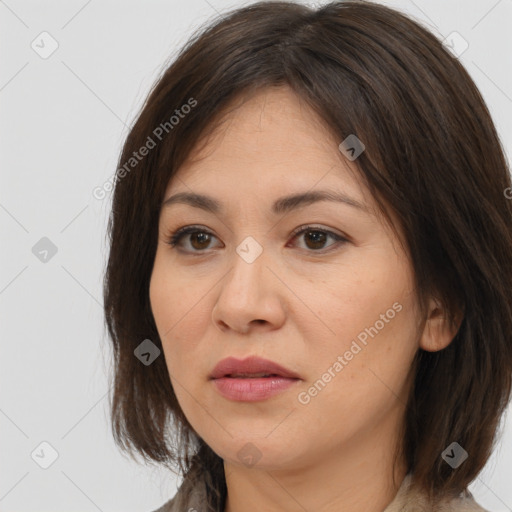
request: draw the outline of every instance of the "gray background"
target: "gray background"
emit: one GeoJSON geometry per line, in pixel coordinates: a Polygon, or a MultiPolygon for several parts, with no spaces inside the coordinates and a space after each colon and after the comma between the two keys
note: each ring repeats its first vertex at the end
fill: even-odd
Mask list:
{"type": "MultiPolygon", "coordinates": [[[[0,402],[0,511],[30,512],[107,511],[141,512],[155,509],[174,494],[178,483],[173,474],[130,461],[118,451],[111,437],[107,396],[110,353],[103,329],[101,279],[107,255],[105,231],[111,196],[98,201],[91,192],[112,176],[124,137],[155,77],[195,28],[231,7],[242,6],[242,2],[222,0],[152,1],[71,0],[65,1],[0,0],[0,30],[2,61],[0,72],[0,153],[1,157],[0,220],[3,238],[0,271],[0,296],[2,344],[0,402]],[[30,45],[46,30],[60,46],[45,60],[30,45]],[[43,262],[32,249],[44,236],[58,249],[43,262]],[[58,453],[58,457],[48,469],[42,469],[31,456],[35,449],[41,463],[50,462],[51,451],[39,445],[46,440],[58,453]]],[[[510,160],[512,144],[512,77],[510,52],[512,48],[512,0],[445,1],[407,0],[381,2],[406,12],[444,38],[456,30],[470,45],[459,57],[481,91],[492,114],[510,160]]],[[[512,422],[504,421],[502,438],[487,466],[470,488],[481,505],[494,512],[512,511],[512,422]]],[[[51,48],[49,39],[45,40],[45,51],[51,48]]]]}

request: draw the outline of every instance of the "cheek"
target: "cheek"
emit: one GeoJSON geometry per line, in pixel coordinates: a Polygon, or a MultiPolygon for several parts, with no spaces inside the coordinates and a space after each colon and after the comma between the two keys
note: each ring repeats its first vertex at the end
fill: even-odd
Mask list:
{"type": "Polygon", "coordinates": [[[345,325],[342,321],[338,322],[338,338],[319,350],[308,350],[308,356],[304,359],[310,362],[307,381],[300,396],[294,397],[295,405],[304,416],[314,422],[314,430],[321,431],[328,435],[336,436],[340,427],[349,436],[368,425],[378,425],[391,410],[406,402],[407,378],[416,349],[414,341],[414,323],[404,304],[402,308],[391,318],[392,314],[388,314],[388,321],[379,331],[380,323],[375,327],[376,319],[364,309],[359,311],[353,310],[350,317],[345,319],[350,326],[345,325]],[[360,339],[356,335],[363,333],[360,339]]]}
{"type": "Polygon", "coordinates": [[[199,290],[195,291],[194,286],[194,280],[184,279],[182,273],[176,265],[166,259],[158,250],[150,282],[149,293],[151,307],[156,324],[163,343],[166,342],[167,337],[172,337],[179,328],[180,324],[191,311],[198,298],[199,290]]]}
{"type": "Polygon", "coordinates": [[[347,342],[378,322],[377,327],[379,331],[388,331],[390,325],[400,320],[400,315],[397,311],[402,305],[405,310],[407,304],[402,304],[409,294],[410,283],[404,269],[388,266],[381,268],[377,262],[366,260],[363,269],[360,263],[351,267],[347,267],[341,272],[332,272],[332,279],[322,287],[321,294],[318,289],[308,296],[314,298],[318,315],[330,329],[333,339],[338,339],[338,345],[347,342]]]}
{"type": "Polygon", "coordinates": [[[415,297],[412,292],[411,272],[402,259],[398,260],[394,253],[379,254],[375,253],[372,258],[366,258],[364,267],[356,263],[330,275],[337,276],[322,285],[322,294],[317,287],[316,292],[307,294],[308,301],[314,301],[316,312],[322,323],[303,320],[299,330],[305,337],[307,354],[304,360],[310,362],[309,382],[332,380],[326,385],[325,398],[332,392],[334,401],[340,400],[349,407],[357,405],[357,400],[385,390],[385,385],[379,381],[379,377],[392,389],[399,389],[417,348],[415,297]],[[338,355],[343,358],[342,369],[337,371],[333,367],[337,361],[340,369],[338,355]],[[324,376],[330,367],[336,377],[324,376]],[[344,394],[349,388],[351,393],[344,394]]]}
{"type": "Polygon", "coordinates": [[[190,378],[191,372],[186,370],[194,367],[194,361],[198,360],[196,352],[209,317],[205,308],[207,299],[204,288],[198,285],[199,281],[184,277],[174,267],[172,271],[170,265],[165,265],[157,256],[150,282],[149,293],[151,307],[156,326],[161,340],[164,354],[169,372],[181,381],[190,378]]]}

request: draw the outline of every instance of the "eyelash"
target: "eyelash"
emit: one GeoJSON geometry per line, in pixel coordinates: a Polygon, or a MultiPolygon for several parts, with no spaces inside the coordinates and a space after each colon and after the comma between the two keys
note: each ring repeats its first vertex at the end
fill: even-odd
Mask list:
{"type": "MultiPolygon", "coordinates": [[[[338,246],[348,242],[348,239],[329,230],[308,225],[301,226],[292,232],[292,239],[294,239],[308,231],[325,233],[333,238],[338,243],[334,243],[326,249],[320,250],[310,250],[306,249],[308,252],[324,254],[329,252],[338,246]]],[[[176,247],[183,236],[194,233],[205,233],[217,238],[210,231],[199,226],[186,226],[177,230],[171,235],[168,238],[166,242],[172,247],[176,247]]],[[[183,251],[198,256],[203,255],[208,249],[203,250],[196,250],[191,253],[187,251],[183,251]]]]}

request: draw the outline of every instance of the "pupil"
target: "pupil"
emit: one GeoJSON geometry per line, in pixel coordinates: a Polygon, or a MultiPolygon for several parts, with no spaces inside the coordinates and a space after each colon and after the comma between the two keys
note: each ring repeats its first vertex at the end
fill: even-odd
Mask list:
{"type": "MultiPolygon", "coordinates": [[[[306,233],[307,234],[306,239],[313,244],[313,248],[321,248],[325,244],[326,234],[320,231],[311,230],[306,233]]],[[[191,238],[192,244],[195,248],[204,249],[203,245],[208,245],[209,241],[209,234],[200,232],[194,234],[191,238]],[[199,247],[197,245],[193,240],[197,240],[199,247]]]]}
{"type": "Polygon", "coordinates": [[[307,234],[308,236],[306,237],[307,241],[312,239],[314,246],[314,248],[318,248],[322,246],[325,242],[325,238],[326,234],[322,232],[318,231],[308,231],[307,234]]]}
{"type": "Polygon", "coordinates": [[[200,245],[205,242],[207,246],[209,242],[208,236],[209,238],[209,234],[205,233],[195,233],[191,238],[192,244],[195,248],[200,248],[198,249],[205,248],[200,245]],[[199,239],[199,247],[197,247],[194,243],[194,239],[199,239]]]}

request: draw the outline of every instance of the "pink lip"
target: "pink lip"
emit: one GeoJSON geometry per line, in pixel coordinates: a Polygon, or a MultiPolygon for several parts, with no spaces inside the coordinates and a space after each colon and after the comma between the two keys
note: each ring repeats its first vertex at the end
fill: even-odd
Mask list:
{"type": "Polygon", "coordinates": [[[253,373],[259,373],[263,372],[293,379],[300,379],[300,376],[275,362],[255,356],[251,356],[242,360],[231,357],[226,358],[220,361],[215,367],[210,375],[210,379],[218,379],[236,373],[244,373],[248,374],[253,373]]]}
{"type": "Polygon", "coordinates": [[[298,381],[302,380],[298,374],[274,362],[254,356],[241,360],[231,357],[221,360],[215,367],[210,376],[218,391],[227,398],[236,401],[261,401],[283,391],[298,381]],[[270,377],[232,377],[229,375],[239,373],[244,374],[259,373],[270,373],[270,377]]]}
{"type": "Polygon", "coordinates": [[[268,398],[283,391],[300,380],[277,376],[272,377],[252,378],[241,378],[223,377],[212,380],[220,394],[227,398],[236,401],[244,401],[249,402],[260,401],[268,398]]]}

